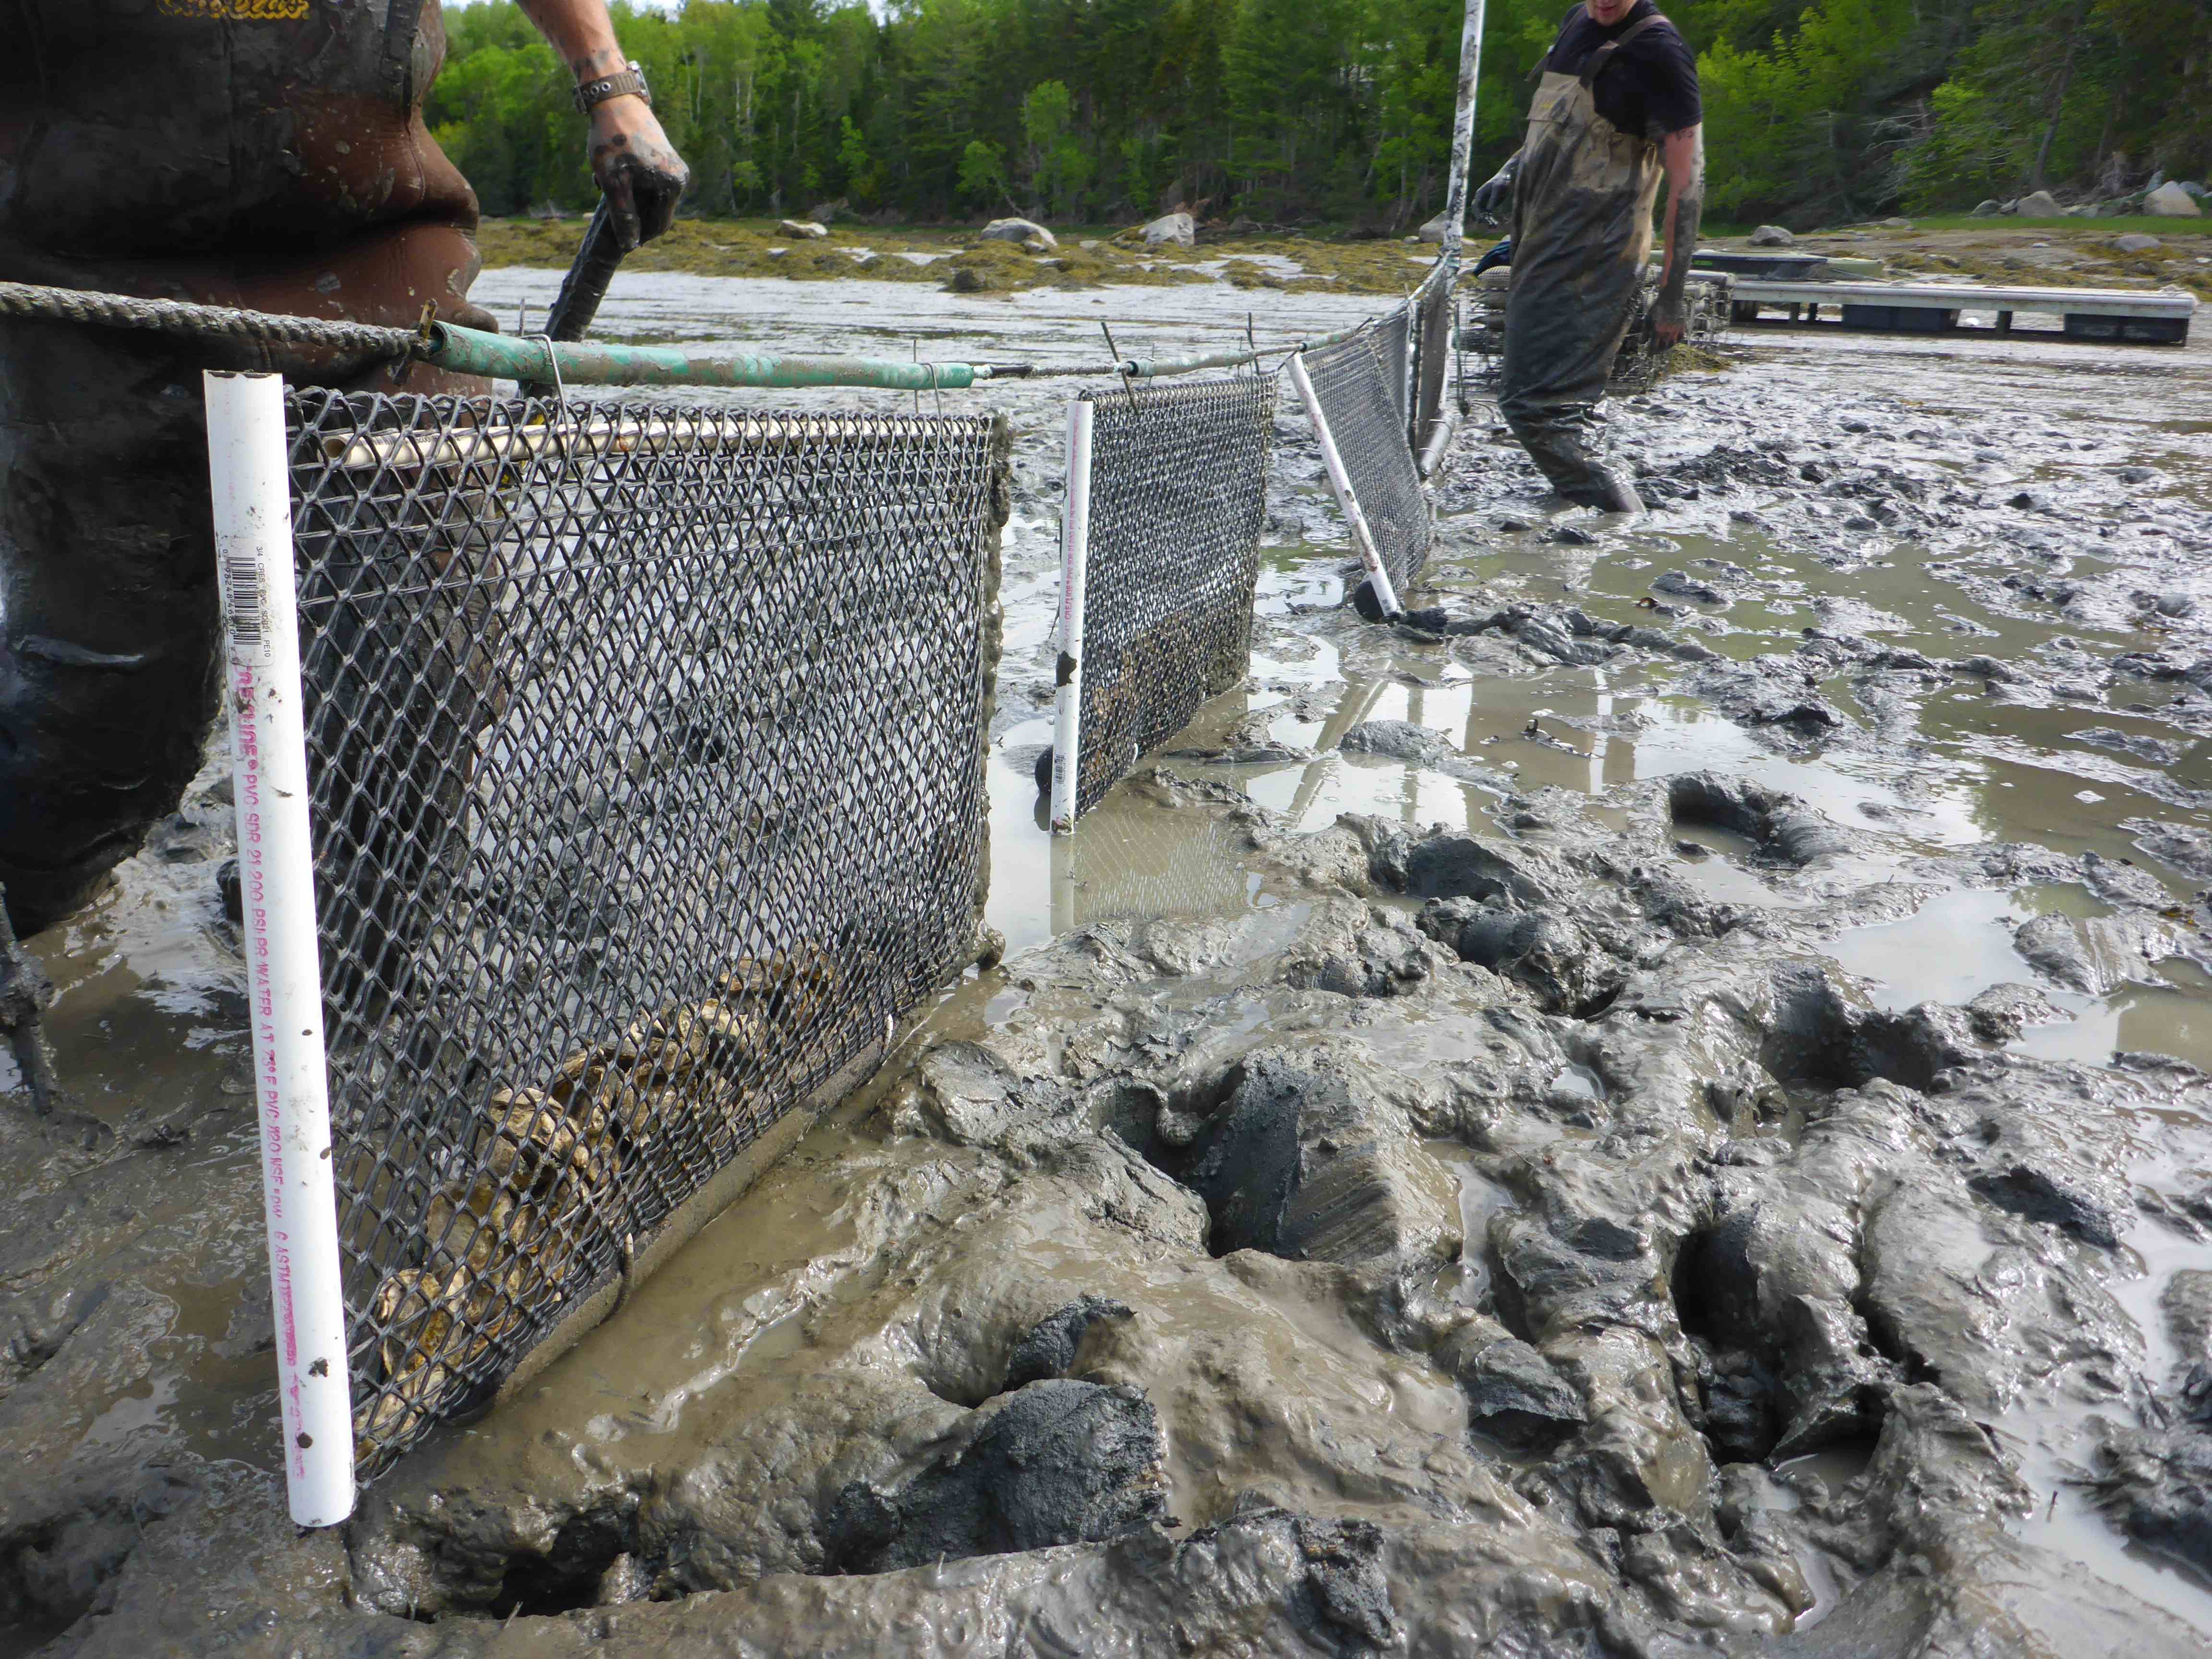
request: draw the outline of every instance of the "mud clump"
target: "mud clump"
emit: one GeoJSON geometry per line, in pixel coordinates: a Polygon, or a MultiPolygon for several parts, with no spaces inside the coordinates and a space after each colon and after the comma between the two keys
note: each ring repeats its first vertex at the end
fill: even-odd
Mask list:
{"type": "Polygon", "coordinates": [[[1462,959],[1509,977],[1535,993],[1547,1012],[1589,1018],[1599,1013],[1618,994],[1626,976],[1621,967],[1574,921],[1545,911],[1515,913],[1462,898],[1431,900],[1421,914],[1419,926],[1431,937],[1450,945],[1462,959]]]}
{"type": "Polygon", "coordinates": [[[2105,1445],[2094,1489],[2098,1504],[2128,1535],[2147,1548],[2173,1558],[2200,1572],[2212,1572],[2212,1425],[2199,1419],[2162,1431],[2129,1429],[2116,1433],[2105,1445]]]}
{"type": "Polygon", "coordinates": [[[941,1560],[1108,1540],[1141,1530],[1167,1518],[1158,1413],[1139,1392],[1065,1380],[1041,1380],[1018,1389],[984,1412],[955,1444],[933,1452],[926,1467],[890,1487],[858,1481],[841,1491],[823,1528],[827,1568],[837,1571],[880,1573],[941,1560]]]}

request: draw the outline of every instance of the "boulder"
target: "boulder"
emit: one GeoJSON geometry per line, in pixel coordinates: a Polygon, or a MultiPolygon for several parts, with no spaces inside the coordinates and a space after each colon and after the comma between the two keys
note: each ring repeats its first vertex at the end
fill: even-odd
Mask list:
{"type": "Polygon", "coordinates": [[[835,200],[819,203],[810,208],[805,216],[805,221],[828,226],[841,218],[849,218],[854,216],[849,199],[842,198],[835,200]]]}
{"type": "Polygon", "coordinates": [[[980,232],[981,240],[1007,241],[1025,245],[1033,241],[1042,243],[1042,252],[1057,248],[1057,240],[1048,229],[1027,219],[1010,217],[994,220],[980,232]]]}
{"type": "Polygon", "coordinates": [[[1427,243],[1441,244],[1449,217],[1448,212],[1441,212],[1419,228],[1418,240],[1427,243]]]}
{"type": "Polygon", "coordinates": [[[2002,204],[1995,199],[1984,199],[1972,210],[1973,216],[1996,216],[2002,211],[2002,204]]]}
{"type": "Polygon", "coordinates": [[[1782,227],[1768,224],[1760,226],[1747,239],[1750,245],[1756,247],[1787,247],[1794,245],[1796,240],[1792,233],[1782,227]]]}
{"type": "Polygon", "coordinates": [[[1167,244],[1187,247],[1194,246],[1196,226],[1190,213],[1178,211],[1165,215],[1144,226],[1140,234],[1146,247],[1156,247],[1167,244]]]}
{"type": "Polygon", "coordinates": [[[2141,233],[2131,233],[2116,238],[2114,245],[2122,252],[2138,252],[2157,248],[2162,246],[2161,239],[2157,236],[2141,233]]]}
{"type": "Polygon", "coordinates": [[[2143,204],[2143,212],[2158,216],[2192,217],[2201,216],[2202,210],[2194,197],[2179,183],[2169,182],[2146,194],[2143,204]]]}
{"type": "Polygon", "coordinates": [[[826,226],[815,221],[784,220],[778,224],[779,233],[795,239],[810,240],[825,239],[830,234],[826,226]]]}
{"type": "Polygon", "coordinates": [[[1879,222],[1881,228],[1899,230],[1909,230],[1914,228],[1913,222],[1906,218],[1897,216],[1891,216],[1879,222]]]}
{"type": "Polygon", "coordinates": [[[2037,190],[2018,198],[2016,211],[2020,216],[2036,218],[2052,218],[2064,216],[2061,205],[2047,190],[2037,190]]]}

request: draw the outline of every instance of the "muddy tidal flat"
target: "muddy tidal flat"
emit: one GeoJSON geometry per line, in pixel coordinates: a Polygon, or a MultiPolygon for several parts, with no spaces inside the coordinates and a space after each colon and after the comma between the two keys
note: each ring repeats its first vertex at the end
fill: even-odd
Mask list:
{"type": "MultiPolygon", "coordinates": [[[[1042,830],[1032,770],[1049,733],[1064,383],[1003,381],[959,403],[1006,410],[1017,434],[993,768],[990,917],[1010,951],[910,1020],[886,1069],[520,1396],[402,1460],[343,1528],[301,1536],[284,1519],[240,960],[215,882],[230,835],[223,755],[96,908],[42,939],[65,1111],[0,1093],[0,1652],[51,1656],[1364,1655],[2196,1656],[2212,1645],[2212,322],[2185,348],[1744,328],[1725,359],[1611,405],[1612,442],[1652,507],[1632,519],[1562,507],[1498,428],[1480,384],[1437,491],[1437,545],[1403,624],[1364,625],[1343,603],[1348,549],[1305,422],[1281,409],[1250,675],[1057,842],[1042,830]]],[[[632,272],[601,313],[611,337],[1000,362],[1096,359],[1103,320],[1127,356],[1321,334],[1373,311],[1373,295],[1241,286],[1226,269],[1170,283],[948,294],[928,283],[632,272]]],[[[2105,265],[2067,238],[1899,255],[2105,265]]],[[[492,270],[474,297],[541,318],[557,271],[492,270]]],[[[744,407],[913,406],[902,394],[726,394],[744,407]]]]}

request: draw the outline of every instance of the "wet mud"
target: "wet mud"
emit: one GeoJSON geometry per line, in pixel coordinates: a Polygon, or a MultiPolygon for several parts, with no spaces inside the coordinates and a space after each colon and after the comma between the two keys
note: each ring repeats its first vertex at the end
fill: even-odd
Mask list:
{"type": "MultiPolygon", "coordinates": [[[[1613,443],[1655,510],[1631,520],[1562,508],[1478,401],[1439,495],[1438,548],[1404,625],[1364,626],[1343,604],[1347,551],[1307,434],[1284,412],[1251,675],[1057,842],[1041,827],[1033,767],[1048,732],[1060,387],[995,386],[1019,432],[994,764],[991,921],[1010,952],[908,1024],[887,1068],[520,1396],[402,1461],[342,1530],[298,1536],[270,1470],[268,1333],[235,957],[215,886],[229,808],[216,768],[96,910],[42,942],[67,1106],[44,1123],[9,1097],[0,1148],[19,1199],[0,1281],[0,1648],[106,1654],[1284,1653],[2197,1654],[2212,1638],[2212,350],[1753,335],[1727,373],[1678,376],[1612,410],[1613,443]]],[[[990,301],[989,328],[1051,342],[1103,315],[1165,349],[1243,324],[1243,296],[1193,284],[1133,296],[1040,290],[990,301]]],[[[807,289],[786,327],[836,349],[985,327],[961,302],[856,283],[807,289]]],[[[711,335],[753,298],[744,283],[638,278],[619,325],[711,335]]],[[[510,270],[477,290],[498,309],[541,285],[510,270]]],[[[1298,295],[1279,333],[1332,314],[1298,295]]]]}

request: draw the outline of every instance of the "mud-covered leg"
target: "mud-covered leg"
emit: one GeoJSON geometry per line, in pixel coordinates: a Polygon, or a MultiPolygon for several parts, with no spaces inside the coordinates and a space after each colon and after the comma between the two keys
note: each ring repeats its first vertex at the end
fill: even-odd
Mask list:
{"type": "MultiPolygon", "coordinates": [[[[1627,479],[1598,459],[1596,410],[1628,323],[1628,311],[1604,295],[1582,292],[1575,283],[1547,280],[1540,276],[1518,280],[1505,309],[1499,412],[1561,498],[1611,511],[1640,511],[1643,504],[1627,479]]],[[[1593,278],[1613,274],[1601,269],[1593,278]]]]}
{"type": "Polygon", "coordinates": [[[1499,405],[1516,436],[1560,496],[1568,501],[1614,512],[1639,512],[1644,504],[1624,475],[1603,464],[1597,457],[1595,410],[1593,404],[1509,407],[1503,398],[1499,405]]]}

